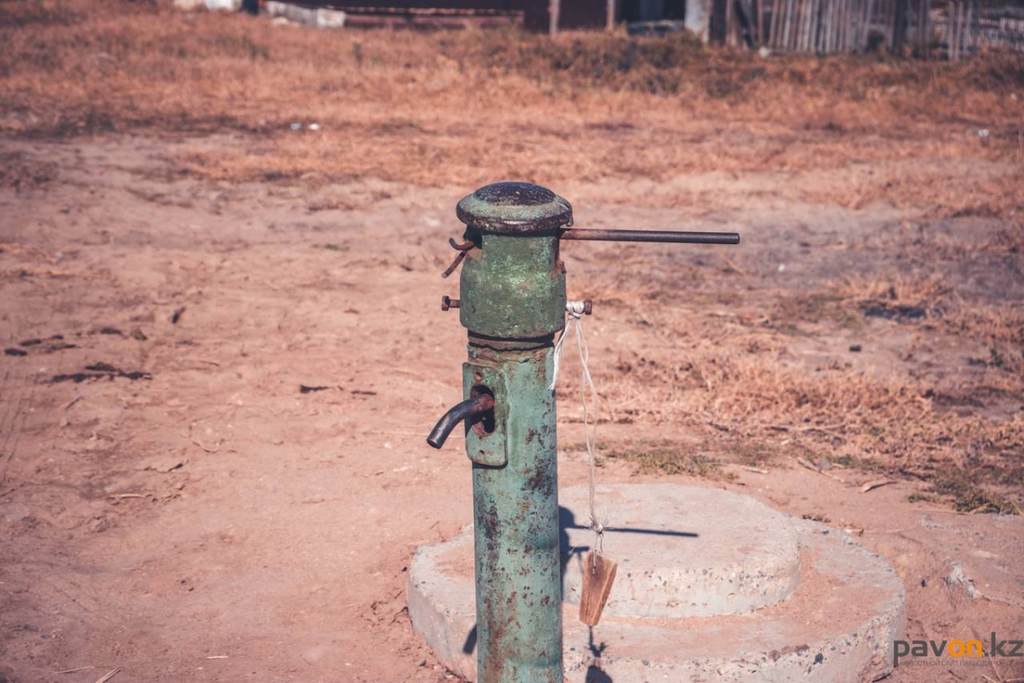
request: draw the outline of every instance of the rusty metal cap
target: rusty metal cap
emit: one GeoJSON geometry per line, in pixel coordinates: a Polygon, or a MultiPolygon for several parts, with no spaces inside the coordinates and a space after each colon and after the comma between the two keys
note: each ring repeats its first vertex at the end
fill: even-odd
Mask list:
{"type": "Polygon", "coordinates": [[[524,233],[548,231],[572,223],[572,207],[568,201],[541,186],[523,182],[500,182],[483,187],[459,201],[456,209],[457,217],[468,226],[485,232],[500,233],[524,233]]]}

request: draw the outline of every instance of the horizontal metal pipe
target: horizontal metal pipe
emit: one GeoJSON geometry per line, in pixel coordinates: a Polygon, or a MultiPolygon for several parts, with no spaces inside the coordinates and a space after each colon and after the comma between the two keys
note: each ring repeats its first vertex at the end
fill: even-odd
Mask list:
{"type": "Polygon", "coordinates": [[[740,235],[736,233],[710,232],[654,231],[611,229],[580,229],[575,228],[563,230],[560,235],[561,239],[574,240],[647,242],[660,243],[685,243],[708,244],[735,245],[740,243],[740,235]]]}

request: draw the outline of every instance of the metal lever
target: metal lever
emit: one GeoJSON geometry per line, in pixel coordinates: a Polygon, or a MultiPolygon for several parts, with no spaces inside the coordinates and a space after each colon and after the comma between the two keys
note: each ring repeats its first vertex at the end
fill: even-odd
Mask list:
{"type": "Polygon", "coordinates": [[[658,243],[685,243],[735,245],[740,243],[739,233],[709,232],[660,231],[650,231],[615,229],[583,229],[573,228],[563,230],[560,235],[561,239],[570,240],[603,241],[653,242],[658,243]]]}
{"type": "Polygon", "coordinates": [[[488,394],[480,394],[458,403],[445,413],[431,431],[426,442],[435,449],[440,449],[443,445],[454,428],[462,421],[485,412],[494,408],[494,398],[488,394]]]}

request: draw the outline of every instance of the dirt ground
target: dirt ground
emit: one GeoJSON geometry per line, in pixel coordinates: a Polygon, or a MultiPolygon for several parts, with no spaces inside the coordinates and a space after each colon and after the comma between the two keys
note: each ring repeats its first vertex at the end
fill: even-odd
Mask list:
{"type": "MultiPolygon", "coordinates": [[[[404,609],[405,569],[417,544],[449,538],[471,519],[470,470],[457,444],[435,453],[423,441],[433,419],[458,398],[464,330],[437,303],[455,285],[438,277],[450,254],[444,239],[458,232],[451,210],[460,192],[358,181],[344,191],[376,198],[366,208],[309,213],[306,193],[291,187],[157,180],[167,152],[180,143],[138,137],[66,143],[6,143],[28,159],[46,159],[60,169],[45,187],[4,194],[4,335],[6,347],[26,354],[3,357],[4,476],[3,659],[10,681],[92,681],[106,668],[120,667],[125,680],[439,680],[445,677],[410,627],[404,609]]],[[[578,224],[739,228],[746,242],[732,253],[689,247],[568,245],[572,296],[593,296],[597,313],[586,321],[599,385],[617,420],[601,427],[607,455],[601,480],[693,480],[693,474],[663,472],[680,455],[721,459],[705,483],[744,491],[786,512],[824,517],[890,560],[907,582],[910,634],[929,638],[1020,629],[1024,540],[1020,516],[964,515],[936,502],[907,502],[925,486],[911,478],[861,495],[856,485],[881,474],[833,468],[844,482],[795,466],[794,456],[809,457],[803,432],[842,430],[843,414],[822,415],[831,425],[777,428],[786,438],[772,455],[749,454],[758,442],[707,415],[674,414],[671,394],[693,383],[672,369],[705,354],[723,363],[745,346],[755,345],[772,306],[817,288],[838,267],[883,268],[893,259],[888,248],[862,248],[852,258],[849,246],[886,242],[900,227],[900,213],[884,207],[854,212],[774,199],[769,178],[758,179],[769,199],[722,211],[715,219],[681,222],[672,210],[600,205],[594,188],[565,189],[578,202],[578,224]],[[671,283],[673,303],[648,304],[635,286],[621,293],[598,285],[624,252],[623,280],[642,267],[671,283]],[[734,341],[730,348],[695,353],[706,333],[734,341]],[[959,565],[984,597],[972,599],[966,587],[946,579],[959,565]],[[653,399],[620,379],[641,372],[643,386],[658,381],[653,399]],[[721,443],[688,425],[707,421],[727,439],[721,443]],[[778,288],[766,302],[758,291],[768,279],[778,288]],[[741,469],[751,461],[768,475],[741,469]]],[[[916,324],[880,316],[838,331],[813,318],[797,323],[826,330],[789,333],[777,353],[757,352],[759,363],[781,363],[809,377],[851,365],[866,375],[917,372],[949,393],[988,369],[965,361],[983,350],[932,334],[904,361],[916,324]]],[[[1019,261],[997,258],[972,264],[961,280],[1008,298],[1020,296],[1019,261]]],[[[577,407],[570,391],[563,402],[562,484],[578,483],[586,477],[577,407]]],[[[968,219],[929,225],[929,229],[980,242],[999,224],[968,219]]],[[[715,182],[727,197],[752,181],[697,177],[687,183],[715,182]]],[[[1019,398],[989,401],[994,412],[1019,415],[1019,398]]],[[[895,680],[936,680],[920,676],[900,671],[895,680]]],[[[971,680],[952,670],[938,680],[971,680]]],[[[971,403],[954,410],[982,412],[971,403]]]]}
{"type": "MultiPolygon", "coordinates": [[[[19,71],[14,61],[74,24],[15,15],[2,25],[13,51],[0,60],[0,288],[0,681],[91,683],[116,668],[117,681],[440,681],[451,678],[411,628],[405,606],[406,569],[417,545],[452,538],[471,518],[470,469],[458,439],[436,452],[423,442],[436,417],[460,398],[465,331],[438,303],[458,285],[439,276],[454,255],[445,240],[461,235],[453,205],[480,183],[512,178],[539,181],[574,202],[577,226],[740,231],[739,248],[578,243],[564,245],[571,298],[593,298],[595,313],[584,322],[601,403],[600,481],[680,481],[744,492],[782,511],[826,521],[890,561],[906,583],[909,639],[1024,636],[1024,165],[1024,79],[980,83],[971,94],[931,84],[933,115],[912,108],[916,74],[943,67],[879,66],[900,72],[902,93],[869,101],[887,110],[892,126],[857,118],[855,94],[760,114],[754,101],[704,98],[681,110],[687,94],[636,92],[629,83],[576,88],[574,109],[556,110],[557,85],[489,71],[501,84],[518,83],[539,99],[516,112],[495,111],[493,124],[460,118],[458,102],[429,109],[457,89],[456,65],[378,65],[350,105],[360,123],[346,126],[343,97],[314,112],[284,111],[250,82],[263,124],[249,129],[226,117],[236,101],[226,80],[180,95],[143,91],[146,54],[137,44],[133,67],[89,66],[117,87],[79,86],[59,60],[19,71]],[[214,112],[204,123],[168,114],[171,105],[214,112]],[[864,482],[891,482],[862,494],[864,482]]],[[[569,358],[559,409],[561,485],[586,481],[581,412],[572,388],[579,366],[569,358]]],[[[984,668],[898,668],[893,681],[1009,681],[1024,674],[995,660],[984,668]]],[[[272,41],[268,21],[224,18],[225,35],[272,41]]],[[[188,32],[222,20],[157,14],[162,32],[188,32]]],[[[160,45],[180,79],[213,67],[160,45]]],[[[372,54],[398,34],[369,31],[340,38],[372,54]]],[[[96,19],[129,44],[141,16],[96,19]]],[[[268,77],[284,78],[306,38],[289,27],[288,56],[268,77]]],[[[451,38],[411,35],[396,51],[432,50],[451,38]]],[[[334,97],[312,80],[288,96],[334,97]]],[[[470,114],[485,105],[467,94],[470,114]]],[[[324,33],[308,38],[327,51],[324,33]]]]}

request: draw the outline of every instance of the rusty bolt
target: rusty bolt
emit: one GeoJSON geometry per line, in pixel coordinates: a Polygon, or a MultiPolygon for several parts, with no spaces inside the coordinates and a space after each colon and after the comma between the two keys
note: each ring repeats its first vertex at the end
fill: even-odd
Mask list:
{"type": "Polygon", "coordinates": [[[453,299],[446,295],[442,297],[442,301],[441,306],[442,311],[447,311],[451,308],[461,308],[461,301],[458,299],[453,299]]]}
{"type": "Polygon", "coordinates": [[[591,315],[593,308],[592,300],[588,299],[584,299],[584,315],[591,315]]]}

